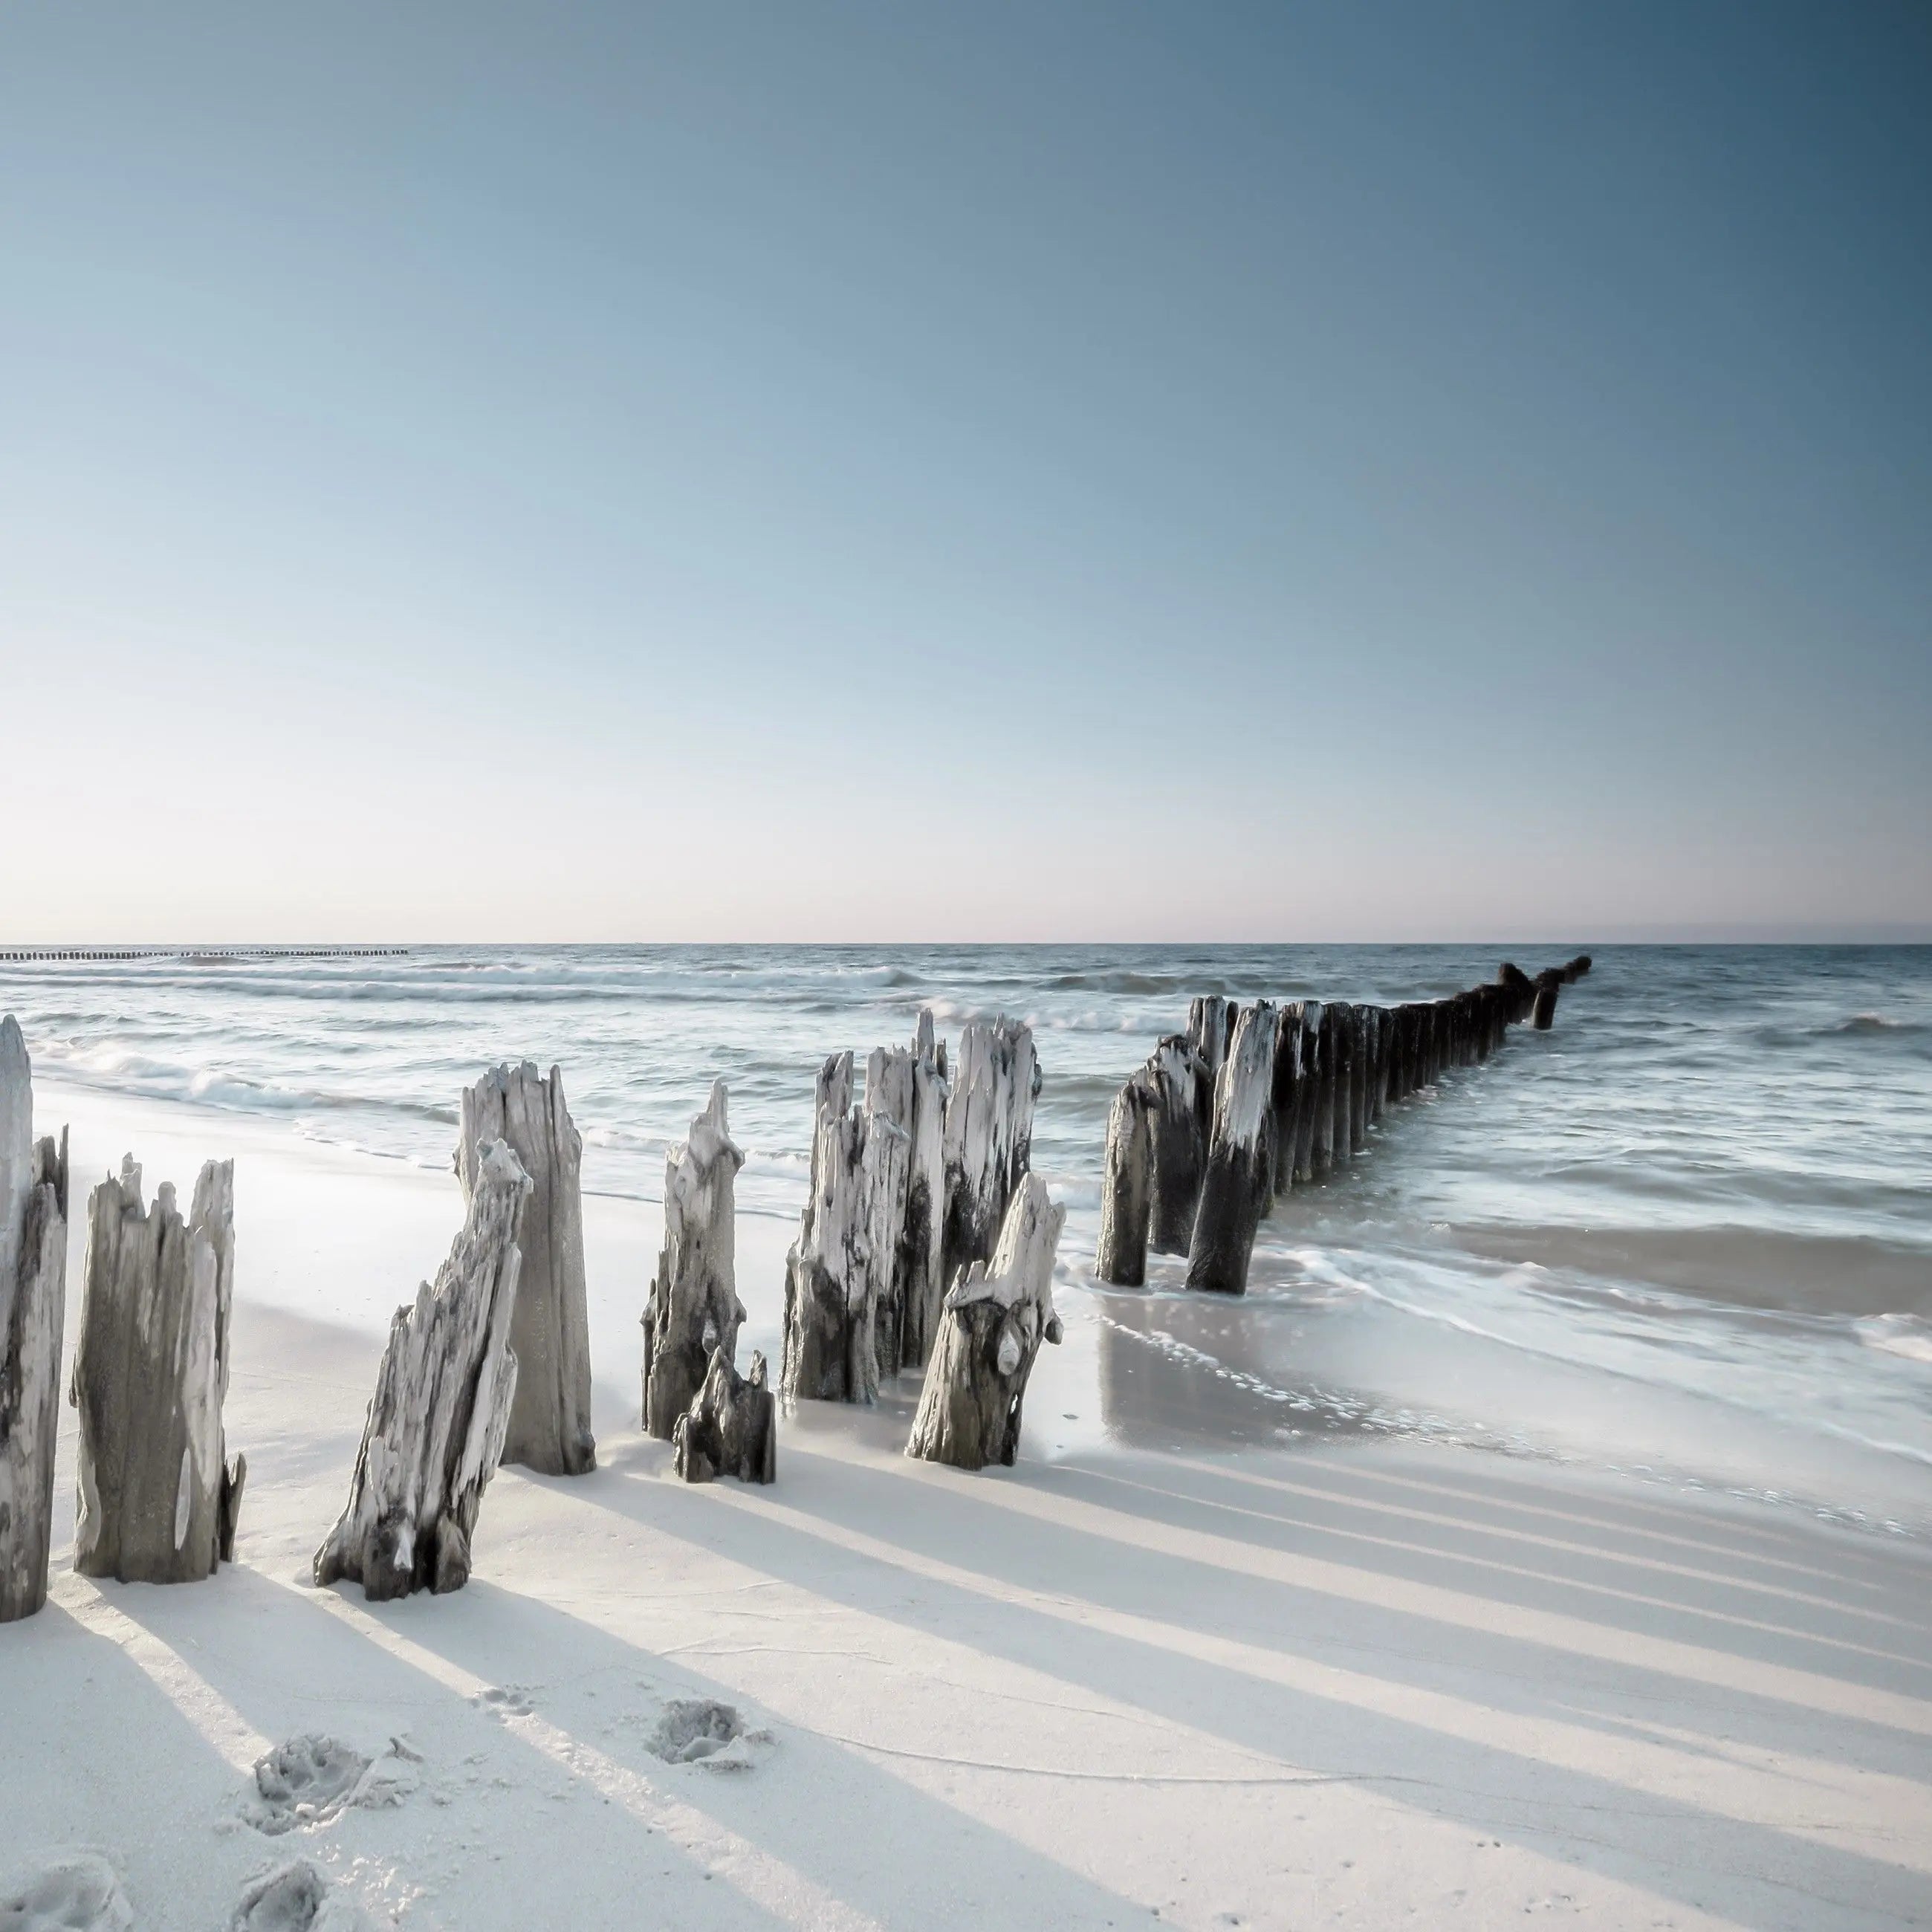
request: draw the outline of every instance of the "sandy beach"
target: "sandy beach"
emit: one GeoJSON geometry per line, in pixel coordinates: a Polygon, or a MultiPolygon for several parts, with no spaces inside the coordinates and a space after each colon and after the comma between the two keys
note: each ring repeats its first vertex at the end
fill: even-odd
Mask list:
{"type": "MultiPolygon", "coordinates": [[[[575,1482],[503,1469],[487,1496],[466,1590],[382,1607],[309,1586],[310,1557],[344,1501],[387,1312],[435,1266],[459,1216],[454,1180],[191,1108],[124,1101],[43,1084],[39,1118],[72,1120],[76,1193],[132,1146],[154,1185],[214,1153],[236,1155],[240,1258],[227,1437],[250,1465],[237,1562],[209,1583],[167,1588],[92,1584],[70,1573],[72,1421],[62,1445],[53,1594],[43,1615],[0,1634],[6,1858],[86,1845],[115,1862],[142,1928],[224,1924],[250,1876],[300,1854],[384,1923],[421,1926],[1493,1925],[1539,1915],[1618,1927],[1904,1927],[1932,1917],[1932,1568],[1921,1546],[1750,1505],[1472,1451],[1375,1442],[1160,1452],[1122,1446],[1094,1426],[1100,1323],[1072,1297],[1066,1346],[1042,1357],[1018,1467],[971,1477],[903,1458],[910,1386],[867,1414],[809,1405],[784,1426],[775,1487],[685,1486],[636,1423],[636,1318],[658,1235],[654,1207],[586,1199],[600,1467],[575,1482]],[[299,1734],[326,1733],[377,1763],[380,1803],[270,1836],[252,1818],[256,1760],[299,1734]],[[667,1762],[680,1717],[697,1700],[730,1706],[745,1735],[710,1762],[667,1762]]],[[[784,1222],[742,1214],[738,1269],[750,1348],[775,1346],[784,1222]]],[[[82,1216],[76,1213],[68,1312],[77,1313],[82,1216]]]]}

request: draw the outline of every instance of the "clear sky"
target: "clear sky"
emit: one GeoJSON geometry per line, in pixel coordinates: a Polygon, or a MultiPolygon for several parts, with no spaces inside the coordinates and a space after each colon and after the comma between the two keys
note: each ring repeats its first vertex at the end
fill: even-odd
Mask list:
{"type": "Polygon", "coordinates": [[[1105,4],[201,5],[22,0],[0,21],[0,938],[1359,938],[1870,929],[1932,926],[1932,10],[1918,4],[1105,4]]]}

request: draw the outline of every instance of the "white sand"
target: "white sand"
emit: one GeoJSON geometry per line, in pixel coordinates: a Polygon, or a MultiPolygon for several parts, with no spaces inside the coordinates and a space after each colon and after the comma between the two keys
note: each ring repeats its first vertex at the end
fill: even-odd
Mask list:
{"type": "MultiPolygon", "coordinates": [[[[1360,1444],[1168,1456],[1108,1447],[1096,1430],[1096,1324],[1075,1297],[1066,1347],[1042,1357],[1019,1468],[969,1478],[902,1457],[911,1390],[871,1414],[815,1408],[784,1425],[775,1488],[685,1487],[635,1426],[636,1322],[658,1234],[654,1208],[587,1201],[601,1468],[575,1483],[501,1472],[485,1500],[468,1589],[382,1608],[308,1586],[309,1557],[342,1504],[387,1314],[438,1262],[459,1219],[454,1179],[301,1144],[232,1118],[42,1087],[40,1124],[75,1123],[72,1317],[86,1187],[130,1145],[155,1180],[188,1181],[203,1155],[236,1154],[240,1292],[227,1436],[250,1462],[238,1564],[199,1586],[94,1586],[64,1568],[41,1616],[0,1630],[0,1873],[60,1846],[92,1846],[116,1862],[142,1928],[224,1926],[248,1876],[295,1853],[310,1857],[383,1921],[420,1928],[1245,1925],[1495,1926],[1538,1914],[1614,1926],[1876,1927],[1932,1922],[1932,1567],[1921,1550],[1766,1510],[1459,1451],[1360,1444]],[[373,1756],[403,1736],[402,1802],[267,1838],[242,1816],[256,1758],[302,1732],[327,1732],[373,1756]],[[650,1747],[668,1704],[721,1700],[759,1732],[716,1764],[668,1765],[650,1747]]],[[[776,1350],[784,1224],[740,1217],[747,1346],[776,1350]]],[[[71,1412],[56,1539],[70,1536],[71,1412]]]]}

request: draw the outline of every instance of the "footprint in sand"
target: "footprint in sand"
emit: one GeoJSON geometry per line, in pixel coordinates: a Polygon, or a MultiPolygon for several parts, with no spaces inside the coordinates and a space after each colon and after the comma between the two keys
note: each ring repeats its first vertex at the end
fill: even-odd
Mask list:
{"type": "Polygon", "coordinates": [[[372,1760],[338,1739],[318,1734],[303,1734],[283,1742],[258,1760],[254,1768],[256,1796],[243,1808],[250,1822],[266,1834],[277,1835],[298,1828],[322,1825],[350,1808],[373,1808],[399,1804],[420,1784],[420,1756],[401,1738],[392,1738],[386,1750],[372,1760]]]}
{"type": "Polygon", "coordinates": [[[37,1864],[0,1880],[0,1928],[8,1932],[133,1932],[134,1916],[114,1868],[106,1858],[90,1852],[62,1851],[49,1854],[37,1864]]]}
{"type": "Polygon", "coordinates": [[[711,1699],[676,1700],[666,1706],[647,1743],[654,1754],[669,1764],[703,1764],[712,1769],[749,1769],[754,1762],[749,1747],[772,1742],[770,1732],[748,1730],[740,1713],[734,1707],[711,1699]]]}
{"type": "Polygon", "coordinates": [[[230,1932],[376,1932],[376,1922],[349,1896],[332,1888],[317,1868],[305,1859],[296,1859],[278,1867],[252,1880],[243,1892],[230,1922],[230,1932]]]}
{"type": "Polygon", "coordinates": [[[532,1687],[509,1684],[487,1687],[468,1700],[476,1707],[488,1713],[502,1717],[529,1715],[536,1709],[532,1687]]]}

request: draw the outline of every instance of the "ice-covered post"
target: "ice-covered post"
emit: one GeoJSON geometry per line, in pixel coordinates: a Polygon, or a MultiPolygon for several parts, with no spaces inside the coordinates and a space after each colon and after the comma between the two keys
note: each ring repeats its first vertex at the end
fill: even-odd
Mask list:
{"type": "Polygon", "coordinates": [[[65,1292],[68,1171],[67,1136],[33,1140],[30,1062],[20,1029],[10,1014],[0,1021],[0,1623],[33,1616],[44,1604],[47,1586],[65,1292]]]}
{"type": "Polygon", "coordinates": [[[668,1150],[664,1188],[664,1240],[644,1316],[643,1416],[646,1433],[668,1442],[706,1378],[714,1351],[722,1349],[728,1364],[734,1360],[736,1339],[746,1312],[735,1290],[734,1184],[744,1156],[729,1136],[727,1088],[716,1080],[704,1110],[694,1118],[688,1138],[668,1150]]]}
{"type": "Polygon", "coordinates": [[[1112,1285],[1138,1287],[1144,1285],[1151,1204],[1152,1146],[1150,1118],[1160,1102],[1154,1082],[1144,1068],[1130,1078],[1118,1092],[1110,1112],[1103,1169],[1100,1227],[1095,1264],[1096,1278],[1112,1285]]]}
{"type": "Polygon", "coordinates": [[[518,1241],[521,1257],[512,1342],[518,1363],[514,1402],[503,1450],[504,1460],[549,1474],[583,1474],[595,1467],[596,1450],[591,1420],[591,1382],[580,1180],[581,1142],[568,1111],[559,1069],[554,1065],[546,1078],[528,1061],[514,1067],[501,1064],[464,1094],[456,1163],[466,1201],[476,1184],[478,1153],[501,1139],[510,1147],[532,1185],[518,1241]]]}
{"type": "Polygon", "coordinates": [[[435,1280],[394,1315],[368,1411],[346,1508],[313,1560],[315,1583],[324,1588],[346,1576],[361,1582],[369,1599],[393,1599],[427,1587],[440,1594],[462,1586],[470,1574],[472,1544],[483,1492],[502,1457],[520,1368],[511,1341],[520,1264],[517,1228],[532,1186],[514,1151],[501,1139],[476,1154],[464,1224],[435,1280]]]}
{"type": "Polygon", "coordinates": [[[1279,1013],[1274,1004],[1263,1000],[1240,1010],[1228,1059],[1217,1082],[1214,1129],[1202,1197],[1190,1248],[1187,1278],[1189,1287],[1238,1294],[1244,1292],[1255,1233],[1271,1198],[1274,1166],[1274,1115],[1271,1102],[1279,1013]]]}
{"type": "Polygon", "coordinates": [[[1007,1208],[991,1265],[976,1262],[956,1280],[945,1298],[941,1322],[906,1450],[908,1456],[976,1471],[993,1462],[1010,1466],[1016,1458],[1026,1384],[1042,1341],[1059,1342],[1062,1330],[1052,1295],[1052,1274],[1065,1209],[1051,1202],[1043,1182],[1030,1173],[1022,1178],[1007,1208]]]}
{"type": "Polygon", "coordinates": [[[230,1376],[229,1325],[234,1273],[233,1162],[207,1162],[198,1177],[189,1218],[183,1222],[171,1184],[160,1186],[151,1213],[142,1202],[140,1168],[130,1156],[90,1194],[84,1292],[70,1396],[79,1413],[74,1568],[88,1576],[159,1583],[200,1580],[231,1557],[246,1462],[226,1465],[221,1412],[230,1376]]]}
{"type": "Polygon", "coordinates": [[[946,1105],[943,1138],[946,1190],[944,1268],[948,1281],[971,1261],[988,1259],[1000,1234],[1008,1201],[1029,1167],[1031,1125],[1041,1078],[1030,1028],[1003,1016],[992,1024],[970,1023],[962,1031],[958,1067],[946,1105]]]}

